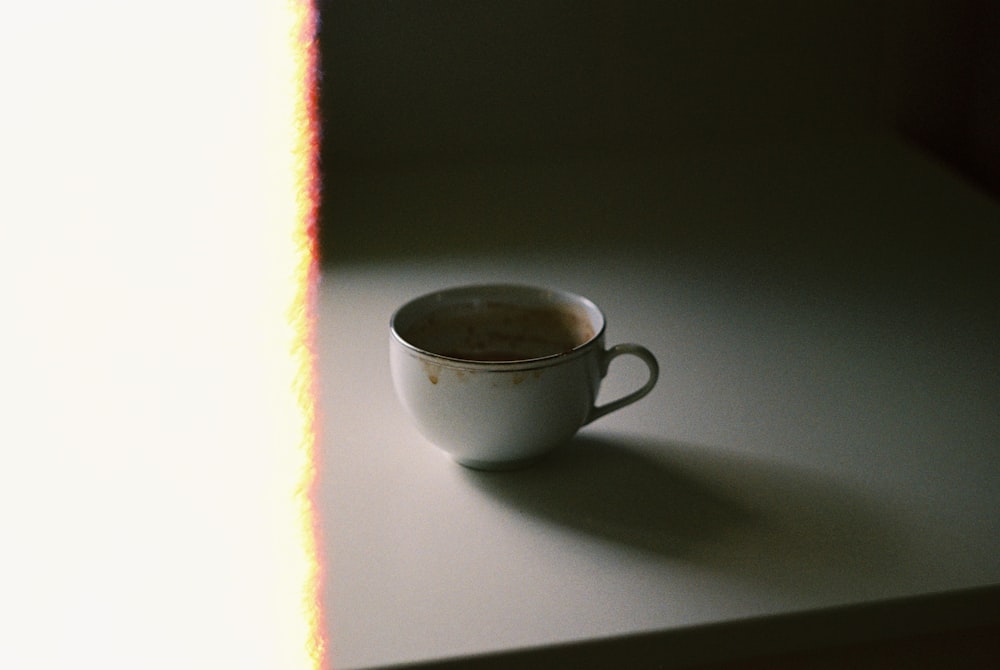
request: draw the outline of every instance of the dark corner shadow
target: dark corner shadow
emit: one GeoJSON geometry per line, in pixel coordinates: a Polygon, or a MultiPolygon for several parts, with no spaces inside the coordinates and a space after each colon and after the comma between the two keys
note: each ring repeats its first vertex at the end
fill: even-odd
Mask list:
{"type": "Polygon", "coordinates": [[[462,473],[476,488],[521,512],[591,537],[724,573],[797,588],[815,588],[825,583],[855,580],[864,572],[880,573],[899,559],[898,529],[893,525],[891,511],[828,477],[736,452],[665,441],[580,435],[544,460],[525,470],[493,473],[468,470],[462,473]]]}

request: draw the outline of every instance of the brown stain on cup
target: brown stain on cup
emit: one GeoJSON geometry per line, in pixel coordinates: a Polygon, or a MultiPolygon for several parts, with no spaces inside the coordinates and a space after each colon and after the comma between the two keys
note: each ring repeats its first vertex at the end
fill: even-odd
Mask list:
{"type": "Polygon", "coordinates": [[[438,384],[441,372],[442,366],[431,363],[426,361],[422,361],[424,369],[429,381],[434,385],[438,384]]]}
{"type": "Polygon", "coordinates": [[[512,380],[514,385],[518,385],[529,379],[540,379],[545,370],[540,367],[529,370],[526,370],[521,373],[516,374],[512,380]]]}

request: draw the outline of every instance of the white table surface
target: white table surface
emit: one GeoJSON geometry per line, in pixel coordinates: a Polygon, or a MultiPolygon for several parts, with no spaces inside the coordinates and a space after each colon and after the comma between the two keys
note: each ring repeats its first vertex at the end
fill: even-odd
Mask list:
{"type": "MultiPolygon", "coordinates": [[[[876,138],[832,145],[732,148],[682,157],[431,169],[372,171],[344,185],[338,213],[345,244],[371,245],[327,264],[319,293],[318,345],[322,426],[319,498],[326,577],[324,592],[331,660],[342,669],[415,663],[810,612],[923,595],[989,589],[1000,582],[1000,280],[994,263],[1000,237],[1000,206],[896,141],[876,138]],[[495,280],[540,283],[583,293],[603,308],[608,319],[608,344],[633,341],[651,348],[661,363],[661,380],[649,397],[584,429],[575,440],[530,470],[481,474],[459,467],[418,434],[393,395],[387,359],[388,317],[404,300],[443,286],[495,280]]],[[[618,359],[601,392],[611,398],[641,383],[645,368],[618,359]]],[[[963,612],[966,624],[997,616],[993,612],[963,612]]],[[[742,652],[705,649],[704,660],[742,652]]]]}

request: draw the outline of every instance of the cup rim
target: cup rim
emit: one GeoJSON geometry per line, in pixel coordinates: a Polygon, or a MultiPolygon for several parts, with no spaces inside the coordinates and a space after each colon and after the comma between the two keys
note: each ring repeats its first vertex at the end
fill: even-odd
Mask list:
{"type": "Polygon", "coordinates": [[[603,311],[591,300],[579,294],[555,288],[521,283],[475,283],[452,286],[419,295],[409,300],[395,310],[390,319],[390,331],[394,340],[411,353],[440,365],[486,371],[510,371],[544,367],[579,357],[594,347],[604,336],[606,321],[603,311]],[[437,301],[466,294],[470,296],[485,294],[508,294],[512,292],[531,293],[535,295],[546,295],[560,298],[564,302],[582,306],[588,313],[597,317],[599,321],[593,335],[583,342],[565,351],[538,357],[499,361],[488,361],[453,357],[427,350],[410,343],[397,329],[397,324],[406,311],[417,309],[422,303],[437,301]]]}

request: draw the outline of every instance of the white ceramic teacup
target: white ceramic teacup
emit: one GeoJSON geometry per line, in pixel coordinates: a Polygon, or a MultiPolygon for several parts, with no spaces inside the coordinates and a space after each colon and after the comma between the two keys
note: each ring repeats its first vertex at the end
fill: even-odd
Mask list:
{"type": "Polygon", "coordinates": [[[590,300],[568,292],[522,285],[475,285],[447,289],[419,297],[402,306],[391,316],[390,359],[396,393],[424,436],[451,455],[459,464],[476,469],[509,469],[524,466],[569,439],[583,426],[648,394],[659,376],[656,358],[645,348],[631,343],[604,348],[605,316],[590,300]],[[615,356],[634,354],[648,366],[649,378],[640,389],[602,406],[595,406],[600,384],[615,356]]]}

